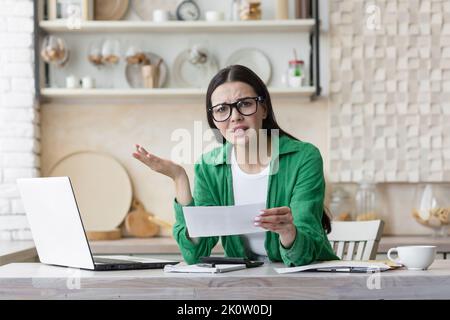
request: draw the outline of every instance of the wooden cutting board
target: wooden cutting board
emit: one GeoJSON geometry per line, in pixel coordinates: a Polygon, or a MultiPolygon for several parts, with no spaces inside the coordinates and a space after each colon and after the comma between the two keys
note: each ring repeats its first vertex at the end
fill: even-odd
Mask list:
{"type": "Polygon", "coordinates": [[[95,0],[94,14],[95,20],[119,20],[123,18],[127,11],[129,6],[129,0],[95,0]]]}
{"type": "Polygon", "coordinates": [[[88,232],[108,232],[111,234],[117,234],[116,230],[125,218],[130,208],[132,200],[132,187],[130,179],[124,167],[115,159],[109,155],[97,152],[86,151],[71,154],[60,160],[50,171],[50,176],[69,176],[71,180],[85,230],[88,232]]]}

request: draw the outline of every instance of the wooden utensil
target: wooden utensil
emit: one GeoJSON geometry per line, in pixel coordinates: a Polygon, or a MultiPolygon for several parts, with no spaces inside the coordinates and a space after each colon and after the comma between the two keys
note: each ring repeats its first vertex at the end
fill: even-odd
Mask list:
{"type": "Polygon", "coordinates": [[[88,240],[92,241],[105,240],[116,240],[122,238],[121,230],[119,228],[109,231],[87,231],[86,233],[88,240]]]}
{"type": "Polygon", "coordinates": [[[147,212],[142,204],[138,199],[134,198],[132,204],[132,211],[129,212],[125,219],[125,223],[124,224],[126,232],[127,233],[132,236],[143,238],[149,237],[153,237],[159,234],[160,229],[159,225],[154,222],[150,219],[151,215],[147,212]]]}

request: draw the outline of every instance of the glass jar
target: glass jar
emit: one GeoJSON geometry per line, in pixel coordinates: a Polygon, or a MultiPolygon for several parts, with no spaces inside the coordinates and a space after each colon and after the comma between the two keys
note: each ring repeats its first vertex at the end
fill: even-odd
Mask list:
{"type": "Polygon", "coordinates": [[[356,212],[357,216],[355,220],[360,221],[375,220],[380,219],[380,215],[378,211],[377,204],[377,197],[376,184],[369,182],[361,182],[358,186],[355,196],[356,208],[356,212]]]}
{"type": "Polygon", "coordinates": [[[304,61],[302,60],[291,60],[290,62],[289,60],[288,77],[288,83],[289,87],[298,87],[302,86],[303,82],[304,74],[304,61]]]}
{"type": "Polygon", "coordinates": [[[422,225],[431,229],[432,229],[432,237],[443,237],[447,236],[450,223],[450,185],[446,184],[419,184],[416,189],[415,196],[415,205],[412,214],[416,221],[422,225]]]}
{"type": "Polygon", "coordinates": [[[354,206],[351,195],[342,187],[336,187],[332,192],[329,207],[331,213],[335,220],[340,221],[347,221],[354,220],[354,206]]]}
{"type": "Polygon", "coordinates": [[[259,0],[244,0],[241,2],[240,13],[240,20],[261,20],[262,13],[261,8],[261,1],[259,0]]]}

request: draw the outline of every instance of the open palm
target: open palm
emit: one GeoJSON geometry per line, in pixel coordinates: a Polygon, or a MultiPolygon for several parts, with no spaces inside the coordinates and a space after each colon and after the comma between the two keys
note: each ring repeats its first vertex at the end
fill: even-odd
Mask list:
{"type": "Polygon", "coordinates": [[[173,179],[179,174],[182,169],[182,167],[172,161],[162,158],[156,156],[146,151],[141,145],[135,144],[136,150],[132,155],[135,158],[139,160],[153,170],[157,172],[167,176],[173,179]]]}

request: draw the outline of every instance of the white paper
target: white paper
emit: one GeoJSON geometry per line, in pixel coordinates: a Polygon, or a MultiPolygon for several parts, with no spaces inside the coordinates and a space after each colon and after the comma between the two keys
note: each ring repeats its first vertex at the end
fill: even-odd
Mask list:
{"type": "Polygon", "coordinates": [[[213,267],[205,267],[198,265],[188,265],[184,263],[180,263],[176,265],[166,265],[164,268],[164,272],[185,273],[220,273],[238,270],[246,269],[246,264],[218,264],[213,267]]]}
{"type": "Polygon", "coordinates": [[[254,226],[254,218],[260,214],[260,210],[265,209],[265,203],[257,203],[259,204],[254,204],[230,206],[208,206],[198,207],[194,206],[190,207],[189,206],[183,207],[183,211],[188,231],[190,237],[200,237],[213,236],[232,235],[253,233],[260,232],[265,232],[266,230],[260,227],[254,226]]]}

